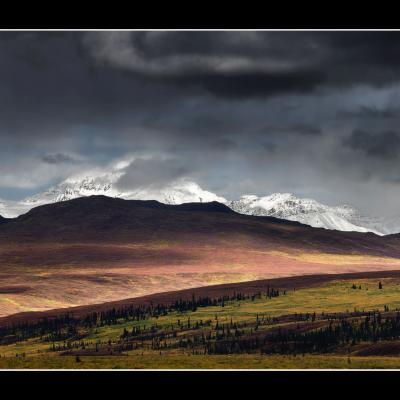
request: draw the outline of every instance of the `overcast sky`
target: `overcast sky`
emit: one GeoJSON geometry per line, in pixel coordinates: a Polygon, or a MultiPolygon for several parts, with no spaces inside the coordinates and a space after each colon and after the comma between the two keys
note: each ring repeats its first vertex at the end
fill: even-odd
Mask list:
{"type": "Polygon", "coordinates": [[[266,195],[275,192],[291,192],[333,205],[345,202],[355,205],[364,212],[381,215],[399,214],[400,180],[400,32],[0,32],[0,198],[17,199],[44,189],[74,174],[96,167],[106,168],[121,160],[131,160],[125,175],[118,184],[121,188],[164,184],[183,177],[195,181],[203,188],[232,200],[244,194],[266,195]]]}

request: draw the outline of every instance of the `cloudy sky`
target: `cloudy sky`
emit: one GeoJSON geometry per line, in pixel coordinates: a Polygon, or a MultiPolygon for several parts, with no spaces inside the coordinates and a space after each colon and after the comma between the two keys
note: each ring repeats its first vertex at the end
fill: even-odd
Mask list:
{"type": "Polygon", "coordinates": [[[310,197],[329,204],[350,203],[369,213],[384,215],[399,214],[400,178],[400,32],[0,32],[0,199],[18,199],[42,190],[76,173],[97,168],[106,168],[126,160],[126,175],[117,183],[121,188],[162,185],[180,178],[192,179],[203,188],[230,199],[246,194],[264,195],[279,191],[310,197]]]}

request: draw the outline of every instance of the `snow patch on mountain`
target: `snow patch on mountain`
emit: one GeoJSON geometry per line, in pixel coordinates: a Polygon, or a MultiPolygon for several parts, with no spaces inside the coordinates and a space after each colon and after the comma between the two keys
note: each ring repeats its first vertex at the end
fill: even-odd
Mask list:
{"type": "Polygon", "coordinates": [[[373,232],[381,236],[383,233],[377,229],[369,228],[353,223],[351,219],[357,220],[360,215],[356,209],[350,206],[346,205],[335,207],[326,206],[312,199],[304,198],[299,198],[290,193],[275,193],[269,196],[261,197],[253,195],[246,195],[235,201],[231,201],[228,206],[238,213],[259,216],[268,216],[295,221],[315,227],[345,231],[373,232]]]}
{"type": "Polygon", "coordinates": [[[59,184],[43,192],[27,198],[21,201],[21,203],[28,205],[32,208],[39,205],[63,201],[70,200],[75,198],[93,195],[104,195],[112,197],[122,197],[124,193],[115,190],[113,184],[121,177],[120,173],[109,173],[97,176],[72,177],[67,179],[59,184]]]}

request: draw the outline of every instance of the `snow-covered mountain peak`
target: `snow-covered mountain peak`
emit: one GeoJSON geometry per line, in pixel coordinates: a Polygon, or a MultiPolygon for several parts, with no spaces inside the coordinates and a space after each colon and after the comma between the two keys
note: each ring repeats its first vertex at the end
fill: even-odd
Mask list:
{"type": "Polygon", "coordinates": [[[21,201],[16,203],[12,211],[9,204],[0,205],[0,214],[3,212],[5,216],[13,217],[25,212],[34,207],[45,204],[69,200],[80,197],[95,195],[105,195],[111,197],[117,197],[125,199],[148,200],[156,200],[168,204],[179,204],[191,202],[206,202],[217,201],[223,203],[227,203],[226,199],[211,192],[202,189],[197,183],[183,179],[173,182],[162,187],[148,187],[129,189],[125,189],[119,188],[117,182],[124,172],[116,170],[109,173],[100,173],[96,175],[84,175],[71,177],[41,193],[28,197],[21,201]]]}
{"type": "Polygon", "coordinates": [[[313,199],[305,198],[299,198],[291,193],[275,193],[268,196],[260,197],[253,195],[248,195],[242,196],[238,201],[231,201],[228,205],[235,211],[244,214],[259,216],[270,216],[290,220],[297,221],[311,226],[344,231],[373,232],[377,234],[382,234],[382,232],[372,227],[366,227],[357,223],[360,218],[359,212],[352,207],[347,205],[332,207],[322,204],[313,199]]]}
{"type": "Polygon", "coordinates": [[[113,197],[117,197],[121,194],[113,189],[113,185],[119,177],[117,173],[111,173],[94,176],[72,177],[65,180],[59,184],[50,188],[44,192],[28,197],[21,201],[22,204],[30,205],[32,207],[43,204],[69,200],[78,197],[94,195],[105,195],[113,197]]]}
{"type": "Polygon", "coordinates": [[[303,199],[297,197],[291,193],[275,193],[268,196],[260,197],[253,195],[248,195],[242,196],[239,200],[230,202],[231,207],[238,212],[247,213],[254,215],[265,215],[274,216],[280,218],[284,218],[301,213],[301,214],[313,212],[318,212],[325,211],[326,207],[314,200],[305,198],[303,199]]]}

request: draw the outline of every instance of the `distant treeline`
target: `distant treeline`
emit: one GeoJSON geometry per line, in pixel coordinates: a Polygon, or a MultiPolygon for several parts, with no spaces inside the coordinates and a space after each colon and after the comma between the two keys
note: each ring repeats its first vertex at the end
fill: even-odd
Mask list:
{"type": "Polygon", "coordinates": [[[398,312],[393,316],[383,316],[379,311],[362,318],[355,319],[342,317],[338,320],[333,320],[327,321],[327,325],[319,328],[316,328],[311,325],[306,332],[302,332],[299,325],[294,329],[287,329],[281,328],[276,332],[264,332],[263,335],[255,334],[243,336],[238,339],[232,338],[225,336],[220,339],[217,336],[214,341],[206,343],[206,353],[213,354],[254,353],[254,352],[288,354],[315,353],[325,353],[330,352],[336,349],[340,346],[353,346],[362,342],[376,342],[382,340],[391,340],[400,338],[400,313],[398,312]]]}
{"type": "Polygon", "coordinates": [[[58,317],[46,318],[33,322],[29,322],[14,324],[0,328],[0,344],[7,344],[26,340],[33,337],[40,337],[42,340],[51,342],[76,338],[79,334],[79,329],[90,329],[110,325],[114,325],[129,321],[140,321],[153,317],[157,318],[172,312],[176,312],[183,313],[191,311],[195,311],[199,307],[204,307],[215,306],[224,307],[227,302],[235,301],[248,300],[254,301],[257,299],[266,298],[270,299],[286,293],[286,291],[281,291],[268,286],[266,292],[259,292],[252,294],[234,293],[232,296],[226,295],[213,298],[206,296],[201,296],[197,297],[193,294],[190,300],[178,299],[173,304],[141,305],[137,306],[131,305],[118,308],[113,307],[109,310],[100,312],[92,312],[83,317],[74,317],[71,313],[67,313],[58,317]]]}

